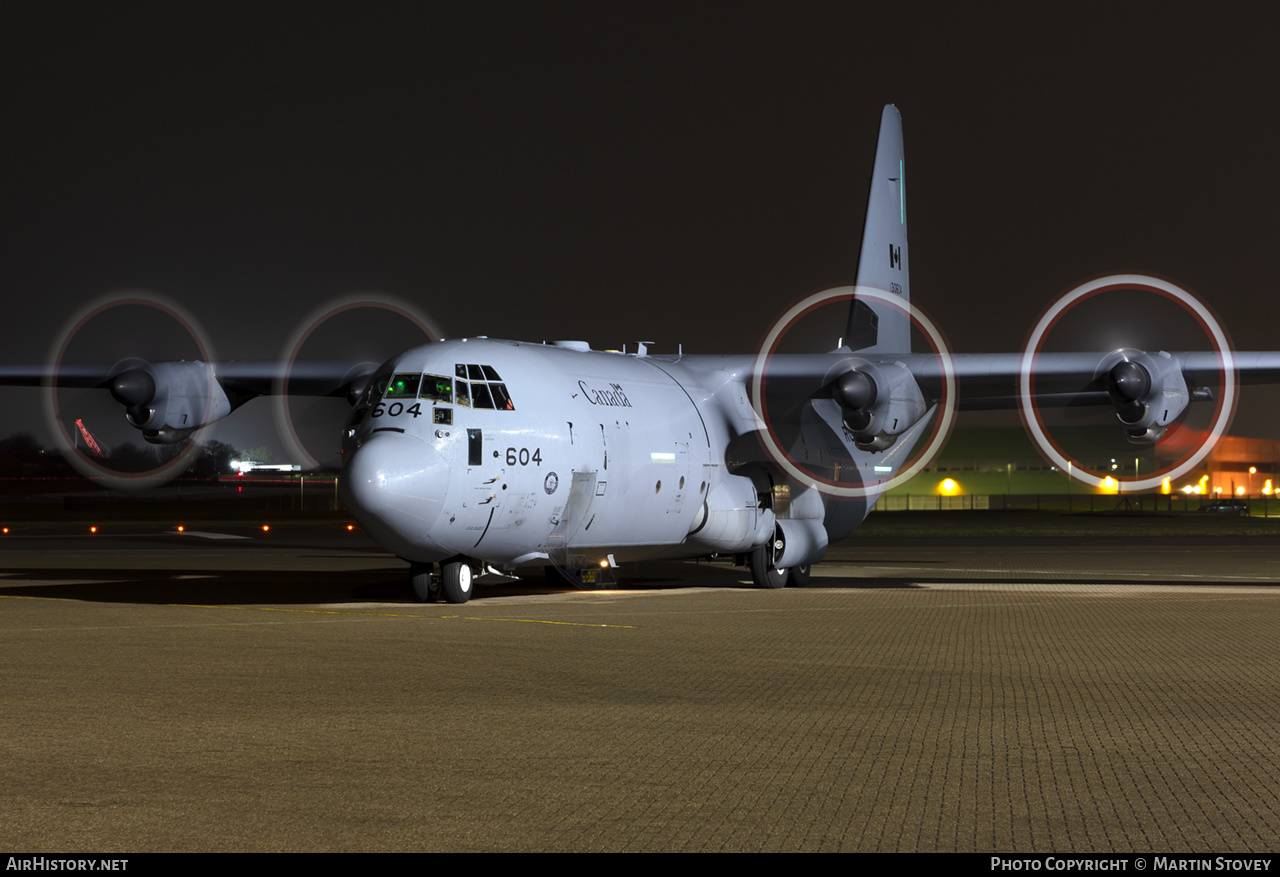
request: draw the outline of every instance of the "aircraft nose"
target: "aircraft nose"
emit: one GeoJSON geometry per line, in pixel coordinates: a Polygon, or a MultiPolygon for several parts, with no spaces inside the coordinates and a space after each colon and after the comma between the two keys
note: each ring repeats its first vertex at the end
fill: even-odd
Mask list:
{"type": "Polygon", "coordinates": [[[345,461],[341,485],[343,498],[350,510],[376,540],[403,558],[411,560],[433,560],[440,552],[439,546],[427,535],[442,510],[448,492],[449,476],[447,462],[435,449],[412,435],[388,432],[373,435],[345,461]]]}

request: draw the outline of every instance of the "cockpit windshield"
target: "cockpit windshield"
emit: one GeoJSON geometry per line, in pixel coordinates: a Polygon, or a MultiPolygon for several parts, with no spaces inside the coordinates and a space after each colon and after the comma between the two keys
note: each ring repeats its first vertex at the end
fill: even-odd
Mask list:
{"type": "Polygon", "coordinates": [[[397,373],[392,378],[387,388],[384,398],[417,398],[422,375],[418,373],[397,373]]]}
{"type": "Polygon", "coordinates": [[[380,371],[373,376],[356,406],[358,412],[357,423],[362,418],[362,410],[377,406],[385,400],[418,399],[432,403],[437,409],[432,419],[438,423],[452,423],[451,411],[443,406],[457,406],[496,410],[514,410],[514,405],[505,385],[494,368],[484,364],[455,364],[455,377],[425,373],[380,371]]]}

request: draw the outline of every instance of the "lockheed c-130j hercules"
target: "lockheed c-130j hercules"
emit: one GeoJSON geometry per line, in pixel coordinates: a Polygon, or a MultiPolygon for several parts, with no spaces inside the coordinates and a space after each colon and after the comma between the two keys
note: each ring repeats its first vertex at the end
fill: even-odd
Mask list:
{"type": "MultiPolygon", "coordinates": [[[[765,589],[804,583],[831,543],[852,533],[888,486],[919,471],[944,440],[958,405],[976,408],[1021,406],[1033,436],[1052,460],[1061,454],[1039,424],[1040,406],[1083,402],[1113,406],[1120,427],[1134,444],[1153,445],[1196,397],[1216,402],[1213,436],[1220,433],[1231,413],[1237,380],[1272,381],[1280,374],[1280,356],[1234,353],[1206,314],[1202,320],[1216,349],[1210,352],[1041,353],[1034,343],[1023,353],[950,356],[929,321],[910,304],[903,140],[900,113],[890,104],[882,115],[855,285],[815,294],[783,316],[761,352],[733,357],[592,351],[585,342],[529,343],[476,337],[434,342],[406,351],[376,369],[351,363],[303,364],[290,378],[289,393],[348,396],[355,402],[342,433],[341,495],[349,510],[380,544],[407,562],[416,598],[466,602],[476,573],[486,568],[510,574],[548,565],[582,581],[587,571],[643,559],[733,555],[765,589]],[[774,354],[781,332],[822,303],[850,301],[843,332],[828,353],[774,354]],[[911,353],[912,324],[935,349],[911,353]]],[[[280,390],[277,364],[133,363],[106,374],[88,367],[60,369],[60,385],[108,387],[149,442],[177,442],[251,398],[280,390]]],[[[1121,277],[1080,288],[1075,299],[1115,286],[1135,286],[1178,297],[1153,277],[1121,277]]],[[[1203,458],[1208,446],[1181,462],[1184,472],[1203,458]]],[[[11,370],[6,383],[32,382],[11,370]]],[[[1051,308],[1038,333],[1056,318],[1051,308]]]]}

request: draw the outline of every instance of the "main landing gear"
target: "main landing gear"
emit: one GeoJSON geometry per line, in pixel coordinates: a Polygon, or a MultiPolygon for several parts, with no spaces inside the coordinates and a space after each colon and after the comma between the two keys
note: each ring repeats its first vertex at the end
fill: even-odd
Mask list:
{"type": "Polygon", "coordinates": [[[775,589],[788,586],[803,587],[809,583],[811,568],[808,563],[789,568],[779,568],[775,562],[782,556],[785,546],[785,542],[781,530],[777,530],[773,538],[753,550],[747,557],[753,580],[757,587],[775,589]]]}
{"type": "Polygon", "coordinates": [[[410,581],[415,599],[419,602],[425,603],[434,602],[442,596],[447,603],[458,604],[466,603],[472,594],[474,571],[466,557],[457,556],[441,563],[439,574],[432,571],[433,565],[429,563],[410,563],[410,581]]]}

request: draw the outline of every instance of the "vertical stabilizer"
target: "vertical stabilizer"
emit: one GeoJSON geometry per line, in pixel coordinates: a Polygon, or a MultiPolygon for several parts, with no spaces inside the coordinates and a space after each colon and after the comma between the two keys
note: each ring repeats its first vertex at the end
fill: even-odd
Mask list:
{"type": "MultiPolygon", "coordinates": [[[[856,283],[899,295],[905,303],[909,301],[909,265],[905,200],[905,162],[901,115],[891,103],[883,108],[874,166],[870,184],[856,283]]],[[[869,304],[879,319],[873,329],[875,343],[860,349],[872,353],[910,353],[910,321],[908,316],[883,303],[874,302],[869,304]]],[[[855,304],[850,311],[845,339],[850,348],[868,338],[868,314],[855,304]]]]}

